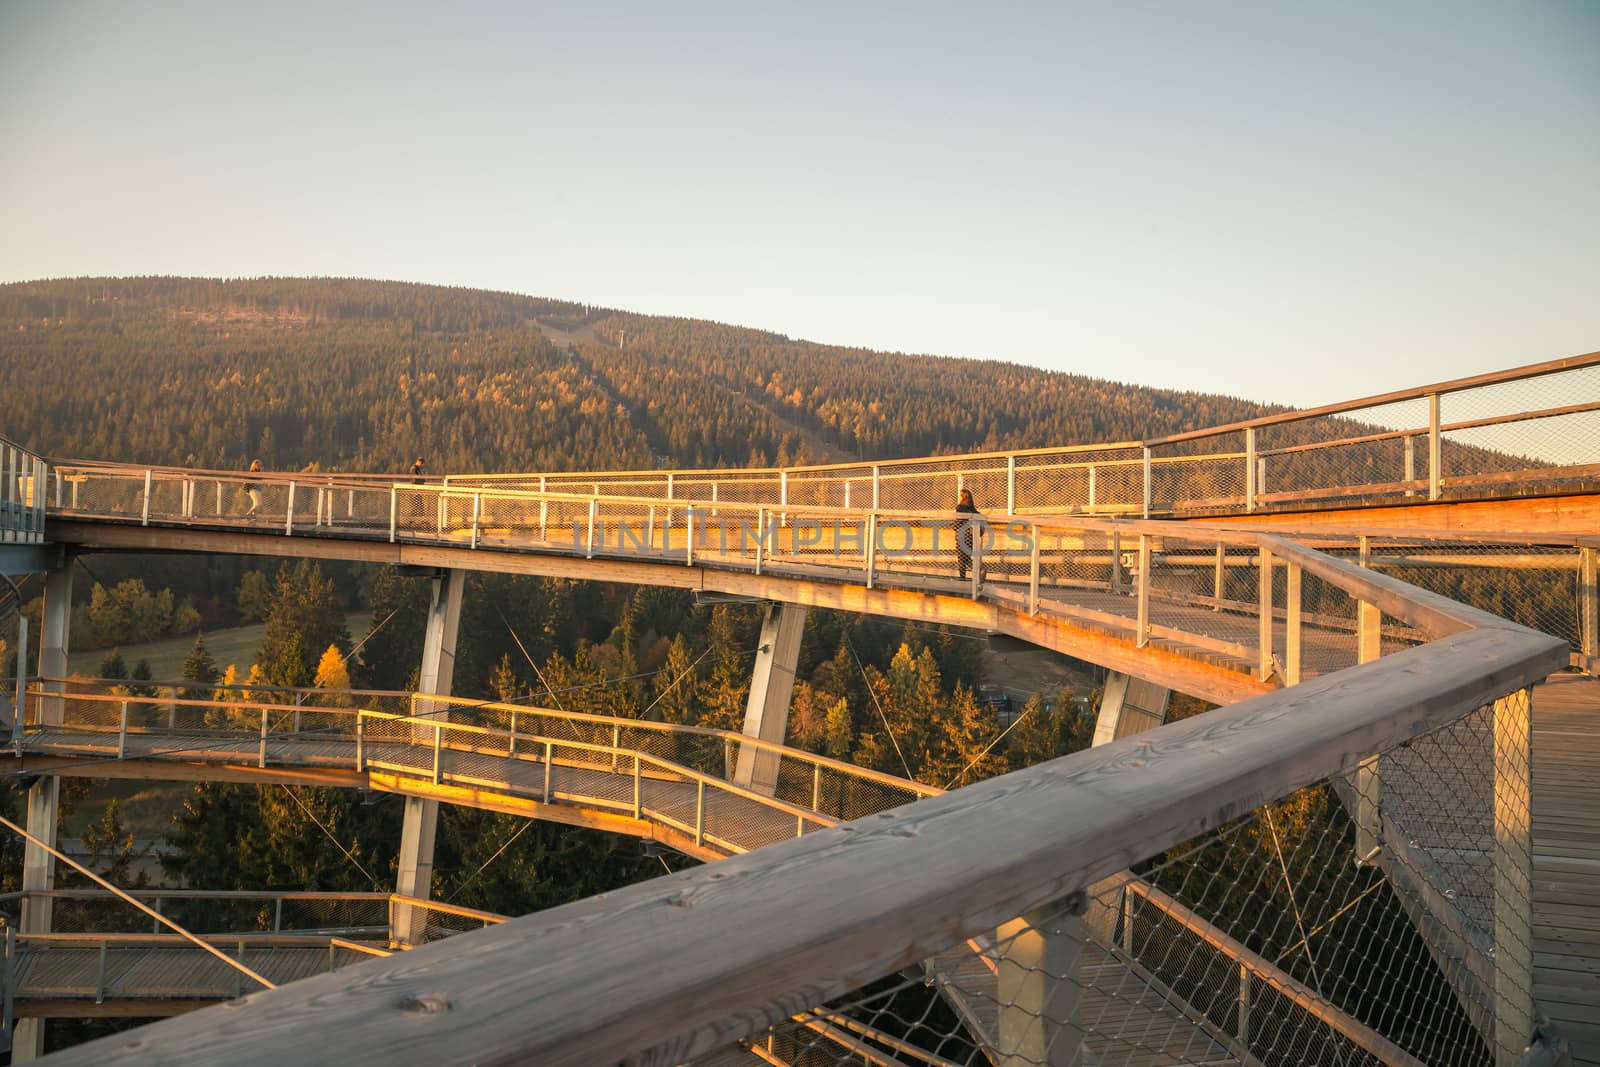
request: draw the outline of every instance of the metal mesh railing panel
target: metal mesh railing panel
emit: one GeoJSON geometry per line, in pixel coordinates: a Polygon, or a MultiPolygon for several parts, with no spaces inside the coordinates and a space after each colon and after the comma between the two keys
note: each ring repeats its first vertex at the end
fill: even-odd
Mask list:
{"type": "Polygon", "coordinates": [[[1503,941],[1512,914],[1530,915],[1531,903],[1516,878],[1532,864],[1528,841],[1513,830],[1527,821],[1527,698],[1521,692],[1373,757],[1378,771],[1319,782],[1091,886],[1086,893],[1039,907],[987,936],[925,962],[927,976],[891,975],[748,1040],[748,1046],[775,1051],[787,1063],[1045,1064],[1142,1062],[1297,1063],[1342,1067],[1377,1063],[1489,1064],[1495,1047],[1493,1004],[1481,999],[1484,980],[1504,991],[1530,979],[1512,969],[1494,977],[1495,964],[1530,949],[1503,941]],[[1451,954],[1462,943],[1477,957],[1464,961],[1451,954]],[[1378,853],[1360,853],[1370,839],[1384,844],[1378,853]]]}

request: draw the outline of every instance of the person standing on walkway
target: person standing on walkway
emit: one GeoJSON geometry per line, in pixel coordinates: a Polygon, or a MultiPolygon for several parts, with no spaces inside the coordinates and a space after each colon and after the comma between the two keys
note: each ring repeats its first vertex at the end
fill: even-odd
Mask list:
{"type": "Polygon", "coordinates": [[[410,468],[410,474],[412,475],[414,483],[421,484],[424,480],[424,472],[425,462],[423,458],[419,456],[410,468]]]}
{"type": "Polygon", "coordinates": [[[959,579],[964,581],[973,562],[973,556],[975,549],[981,553],[981,541],[983,534],[983,522],[978,509],[975,504],[970,490],[961,489],[955,511],[960,515],[980,516],[975,519],[957,519],[955,525],[959,579]]]}
{"type": "MultiPolygon", "coordinates": [[[[246,516],[253,516],[257,511],[261,503],[262,485],[259,481],[251,480],[245,483],[243,487],[249,499],[250,503],[246,516]]],[[[249,473],[254,474],[261,472],[262,468],[259,460],[253,460],[248,470],[249,473]]]]}

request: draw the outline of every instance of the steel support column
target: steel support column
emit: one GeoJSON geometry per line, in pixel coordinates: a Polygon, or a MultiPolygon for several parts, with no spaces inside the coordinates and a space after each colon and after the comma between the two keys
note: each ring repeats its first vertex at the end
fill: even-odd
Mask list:
{"type": "MultiPolygon", "coordinates": [[[[425,628],[424,647],[418,687],[420,692],[447,695],[451,691],[462,593],[468,572],[453,569],[434,577],[431,601],[425,628]]],[[[438,801],[406,797],[396,890],[398,894],[426,899],[430,897],[438,801]]],[[[392,912],[391,939],[401,945],[415,945],[423,941],[425,914],[412,907],[397,905],[392,912]]],[[[435,721],[448,718],[448,705],[419,700],[414,714],[435,721]]],[[[432,743],[433,730],[419,725],[417,734],[432,743]]]]}
{"type": "Polygon", "coordinates": [[[1167,687],[1119,672],[1111,672],[1107,677],[1099,709],[1092,745],[1097,746],[1159,726],[1164,722],[1170,691],[1167,687]]]}
{"type": "MultiPolygon", "coordinates": [[[[38,666],[40,677],[66,677],[72,590],[72,564],[69,558],[46,574],[38,666]]],[[[27,792],[27,832],[55,847],[58,839],[59,777],[48,774],[37,779],[27,792]]],[[[31,842],[25,843],[22,888],[24,892],[54,889],[55,857],[31,842]]],[[[16,1019],[12,1048],[12,1063],[29,1061],[43,1055],[44,1020],[40,1018],[16,1019]]],[[[52,922],[52,903],[48,898],[24,900],[20,930],[25,934],[50,933],[52,922]]],[[[41,724],[60,724],[64,703],[59,696],[40,696],[39,715],[41,724]]],[[[45,693],[61,693],[62,685],[58,682],[42,685],[45,693]]]]}
{"type": "MultiPolygon", "coordinates": [[[[748,699],[743,731],[744,735],[779,744],[785,741],[787,719],[807,611],[804,605],[773,603],[768,605],[761,631],[748,699]]],[[[770,796],[775,792],[779,768],[777,753],[763,752],[753,746],[741,745],[734,775],[734,784],[770,796]]]]}
{"type": "Polygon", "coordinates": [[[997,1067],[1060,1067],[1079,1063],[1084,1030],[1078,1023],[1082,984],[1078,971],[1083,942],[1082,921],[1087,898],[1081,893],[1052,903],[1002,925],[997,932],[997,1000],[1000,1006],[997,1024],[997,1067]]]}

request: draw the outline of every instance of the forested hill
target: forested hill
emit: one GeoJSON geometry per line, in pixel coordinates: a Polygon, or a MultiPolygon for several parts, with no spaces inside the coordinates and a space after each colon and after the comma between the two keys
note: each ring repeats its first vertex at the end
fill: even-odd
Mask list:
{"type": "Polygon", "coordinates": [[[0,285],[0,394],[8,398],[0,434],[51,456],[234,468],[259,457],[269,469],[331,468],[399,471],[422,453],[431,472],[758,465],[1132,439],[1246,418],[1270,410],[1234,398],[1143,388],[1001,362],[909,355],[821,345],[704,321],[643,316],[509,293],[350,279],[251,279],[136,278],[62,280],[0,285]]]}

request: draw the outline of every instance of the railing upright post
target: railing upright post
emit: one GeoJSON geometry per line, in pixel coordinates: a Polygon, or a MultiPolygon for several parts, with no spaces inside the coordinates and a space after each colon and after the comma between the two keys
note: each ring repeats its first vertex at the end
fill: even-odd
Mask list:
{"type": "Polygon", "coordinates": [[[1494,833],[1494,1026],[1497,1067],[1516,1067],[1534,1027],[1531,802],[1531,689],[1522,689],[1496,700],[1493,709],[1494,749],[1493,815],[1494,833]]]}
{"type": "Polygon", "coordinates": [[[592,559],[594,554],[595,544],[595,535],[598,506],[598,496],[592,496],[589,502],[588,513],[585,558],[592,559]]]}
{"type": "Polygon", "coordinates": [[[765,538],[766,512],[765,508],[758,507],[757,515],[755,557],[754,562],[754,573],[759,576],[762,571],[764,542],[765,538]]]}
{"type": "MultiPolygon", "coordinates": [[[[1403,454],[1404,468],[1403,473],[1404,481],[1411,482],[1415,480],[1415,437],[1408,432],[1403,439],[1403,454]]],[[[1408,487],[1405,491],[1407,498],[1416,496],[1416,490],[1408,487]]]]}
{"type": "Polygon", "coordinates": [[[1089,510],[1093,510],[1096,506],[1097,500],[1097,467],[1092,464],[1088,467],[1087,501],[1086,506],[1089,510]]]}
{"type": "Polygon", "coordinates": [[[1152,512],[1152,489],[1153,485],[1152,468],[1152,451],[1147,445],[1143,450],[1143,477],[1142,514],[1145,519],[1150,519],[1152,512]]]}
{"type": "MultiPolygon", "coordinates": [[[[1379,849],[1381,783],[1379,757],[1375,755],[1361,761],[1352,779],[1356,794],[1356,864],[1360,866],[1372,863],[1379,849]]],[[[1358,603],[1357,628],[1357,661],[1364,664],[1377,660],[1381,654],[1381,612],[1377,605],[1361,599],[1358,603]]],[[[1360,565],[1368,567],[1370,556],[1370,541],[1364,534],[1360,539],[1360,565]]]]}
{"type": "Polygon", "coordinates": [[[872,509],[875,511],[880,508],[881,472],[879,465],[875,464],[871,466],[872,482],[872,509]]]}
{"type": "Polygon", "coordinates": [[[1241,961],[1239,967],[1238,1005],[1237,1020],[1237,1037],[1240,1046],[1245,1049],[1249,1048],[1250,1026],[1250,1008],[1251,978],[1248,964],[1241,961]]]}
{"type": "Polygon", "coordinates": [[[612,770],[614,774],[618,770],[620,757],[620,725],[613,725],[613,732],[611,749],[612,761],[612,770]]]}
{"type": "Polygon", "coordinates": [[[867,543],[864,550],[865,564],[865,580],[866,588],[870,589],[874,587],[876,554],[876,513],[869,513],[867,520],[867,543]]]}
{"type": "Polygon", "coordinates": [[[694,518],[695,512],[692,505],[685,509],[686,520],[685,524],[686,532],[686,566],[693,566],[695,530],[694,518]]]}
{"type": "Polygon", "coordinates": [[[1440,425],[1440,394],[1431,392],[1428,396],[1429,417],[1429,500],[1438,500],[1441,496],[1442,468],[1442,451],[1440,425]]]}
{"type": "Polygon", "coordinates": [[[355,744],[356,762],[356,769],[359,774],[365,771],[364,728],[365,720],[359,711],[356,722],[355,744]]]}
{"type": "Polygon", "coordinates": [[[1246,427],[1245,432],[1245,503],[1246,513],[1253,512],[1256,508],[1256,499],[1258,491],[1256,463],[1257,441],[1255,427],[1246,427]]]}
{"type": "Polygon", "coordinates": [[[288,499],[286,511],[286,517],[285,536],[292,536],[293,528],[294,512],[296,492],[296,483],[292,479],[289,483],[288,494],[288,499]]]}
{"type": "Polygon", "coordinates": [[[265,768],[267,764],[267,741],[269,725],[269,710],[264,705],[261,709],[261,718],[258,763],[260,768],[265,768]]]}
{"type": "Polygon", "coordinates": [[[1302,568],[1298,563],[1290,562],[1287,566],[1285,668],[1284,685],[1297,685],[1301,681],[1302,633],[1302,568]]]}
{"type": "MultiPolygon", "coordinates": [[[[669,472],[666,476],[666,497],[669,501],[674,498],[674,475],[669,472]]],[[[541,478],[541,491],[543,491],[543,478],[541,478]]]]}
{"type": "MultiPolygon", "coordinates": [[[[781,470],[779,474],[780,482],[779,486],[780,492],[780,508],[787,509],[788,503],[788,470],[781,470]]],[[[780,512],[779,527],[787,524],[786,510],[780,512]]]]}
{"type": "Polygon", "coordinates": [[[1226,546],[1220,539],[1215,548],[1215,558],[1213,580],[1213,601],[1212,610],[1220,613],[1225,586],[1226,546]]]}
{"type": "Polygon", "coordinates": [[[274,933],[281,932],[282,927],[283,899],[280,895],[275,902],[274,922],[273,929],[274,933]]]}
{"type": "Polygon", "coordinates": [[[482,496],[481,492],[475,492],[473,499],[472,528],[471,532],[470,547],[475,550],[478,546],[482,496]]]}
{"type": "Polygon", "coordinates": [[[16,694],[11,732],[11,741],[19,756],[24,738],[26,713],[26,666],[28,655],[28,632],[29,624],[26,616],[19,612],[18,623],[16,694]]]}
{"type": "Polygon", "coordinates": [[[513,707],[510,717],[510,735],[508,747],[508,757],[513,758],[516,756],[517,746],[517,710],[513,707]]]}
{"type": "Polygon", "coordinates": [[[1263,681],[1269,680],[1274,672],[1273,653],[1273,558],[1269,550],[1264,547],[1260,549],[1258,569],[1258,678],[1263,681]]]}
{"type": "Polygon", "coordinates": [[[397,541],[397,518],[398,486],[391,486],[391,497],[389,539],[391,543],[397,541]]]}
{"type": "Polygon", "coordinates": [[[1035,522],[1031,527],[1030,566],[1028,612],[1031,617],[1039,613],[1041,547],[1039,526],[1035,522]]]}
{"type": "Polygon", "coordinates": [[[1584,660],[1582,667],[1585,673],[1594,674],[1598,665],[1593,661],[1600,656],[1600,582],[1596,582],[1600,574],[1600,550],[1590,547],[1579,548],[1580,595],[1579,599],[1580,619],[1580,652],[1584,660]]]}
{"type": "Polygon", "coordinates": [[[144,480],[142,510],[142,525],[148,526],[149,522],[152,488],[152,482],[153,472],[147,468],[144,475],[144,480]]]}
{"type": "Polygon", "coordinates": [[[1150,637],[1149,606],[1151,558],[1149,536],[1140,532],[1138,552],[1138,572],[1135,577],[1137,606],[1135,647],[1142,648],[1148,646],[1150,637]]]}
{"type": "Polygon", "coordinates": [[[219,479],[216,484],[215,501],[215,513],[219,518],[223,513],[223,484],[219,479]]]}
{"type": "Polygon", "coordinates": [[[126,758],[126,750],[128,730],[128,722],[129,702],[125,698],[121,703],[118,743],[118,759],[126,758]]]}
{"type": "Polygon", "coordinates": [[[1016,509],[1016,458],[1014,454],[1007,456],[1007,515],[1014,514],[1016,509]]]}
{"type": "Polygon", "coordinates": [[[96,986],[95,1004],[104,1004],[105,987],[108,957],[108,939],[102,939],[99,946],[98,959],[98,970],[96,986]]]}
{"type": "Polygon", "coordinates": [[[551,773],[553,757],[553,743],[549,741],[544,741],[544,766],[542,799],[545,804],[551,803],[551,773]]]}
{"type": "Polygon", "coordinates": [[[705,830],[705,784],[704,779],[696,778],[697,788],[695,824],[695,844],[699,846],[703,845],[705,830]]]}
{"type": "Polygon", "coordinates": [[[547,540],[548,500],[542,497],[546,492],[547,478],[542,474],[539,479],[539,491],[541,495],[539,506],[539,524],[541,541],[547,540]]]}
{"type": "Polygon", "coordinates": [[[442,728],[440,724],[433,723],[433,738],[432,755],[433,759],[432,772],[432,781],[433,785],[439,785],[441,781],[442,728]]]}
{"type": "Polygon", "coordinates": [[[811,809],[816,812],[821,812],[821,763],[813,763],[813,791],[812,802],[811,809]]]}
{"type": "Polygon", "coordinates": [[[637,820],[642,819],[641,777],[639,754],[633,753],[633,817],[637,820]]]}

